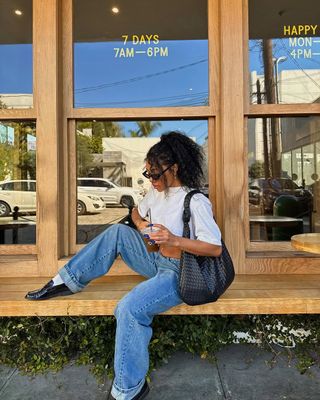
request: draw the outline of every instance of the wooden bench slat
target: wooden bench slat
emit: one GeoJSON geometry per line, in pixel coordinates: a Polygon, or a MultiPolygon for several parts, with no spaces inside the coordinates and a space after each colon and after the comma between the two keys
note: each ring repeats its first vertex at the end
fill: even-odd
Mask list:
{"type": "MultiPolygon", "coordinates": [[[[307,290],[311,289],[320,290],[319,286],[311,284],[309,285],[305,284],[293,283],[289,283],[285,285],[277,284],[271,284],[263,285],[263,287],[250,285],[245,285],[240,283],[236,284],[236,283],[227,290],[242,290],[246,291],[255,290],[293,290],[295,289],[300,290],[304,289],[307,290]]],[[[89,285],[85,288],[85,292],[96,292],[108,290],[115,291],[123,290],[128,291],[142,281],[122,283],[115,284],[111,282],[107,282],[93,285],[94,284],[89,285]]],[[[34,290],[41,287],[41,285],[28,284],[20,285],[0,285],[0,291],[5,293],[10,292],[21,292],[26,293],[29,291],[34,290]]]]}
{"type": "MultiPolygon", "coordinates": [[[[293,300],[288,303],[283,304],[283,301],[273,299],[267,302],[259,300],[253,302],[249,300],[239,301],[239,300],[227,303],[220,300],[218,302],[205,305],[192,307],[184,305],[176,306],[164,314],[170,315],[214,314],[218,315],[221,314],[225,315],[230,314],[295,314],[320,313],[319,299],[315,300],[293,300]]],[[[67,301],[61,302],[50,300],[52,301],[38,302],[31,310],[30,305],[20,303],[19,307],[11,302],[1,302],[0,310],[2,316],[73,316],[112,315],[118,300],[108,300],[110,301],[100,300],[81,302],[69,302],[67,301]]]]}
{"type": "MultiPolygon", "coordinates": [[[[299,299],[320,298],[320,289],[291,289],[259,290],[251,289],[245,290],[229,289],[220,299],[224,301],[239,299],[237,300],[248,299],[267,300],[272,299],[299,299]]],[[[86,289],[69,297],[69,302],[80,300],[86,302],[86,301],[97,300],[120,299],[129,291],[121,289],[116,290],[110,289],[94,291],[86,289]]],[[[0,293],[0,301],[11,300],[21,301],[24,299],[25,291],[9,291],[0,293]]],[[[55,299],[58,301],[64,301],[66,297],[62,297],[55,299]]],[[[28,303],[37,303],[34,301],[28,301],[28,303]]]]}
{"type": "MultiPolygon", "coordinates": [[[[254,274],[250,275],[244,274],[238,274],[233,284],[238,282],[249,284],[254,283],[255,285],[260,283],[267,283],[269,282],[274,283],[281,282],[285,283],[292,282],[306,282],[311,283],[313,282],[320,287],[320,275],[318,274],[298,275],[300,274],[254,274]]],[[[0,277],[0,284],[16,284],[33,283],[37,284],[46,283],[51,277],[0,277]]],[[[90,285],[105,282],[126,282],[130,279],[130,282],[139,281],[144,278],[139,275],[117,275],[111,276],[108,274],[92,281],[90,285]]]]}
{"type": "MultiPolygon", "coordinates": [[[[310,275],[306,276],[302,275],[287,275],[287,280],[284,276],[274,275],[266,277],[262,277],[259,275],[238,275],[229,290],[238,289],[242,289],[246,290],[253,289],[257,290],[276,289],[303,289],[320,288],[320,282],[319,275],[310,275]]],[[[107,276],[94,280],[87,286],[86,291],[96,291],[108,289],[120,290],[128,290],[138,283],[143,281],[145,278],[135,275],[137,276],[107,276]]],[[[30,278],[0,278],[0,292],[13,291],[23,291],[25,292],[39,288],[45,284],[50,278],[40,278],[32,277],[30,278]]]]}
{"type": "MultiPolygon", "coordinates": [[[[235,281],[224,295],[215,303],[193,307],[183,304],[170,310],[165,314],[270,314],[303,313],[320,313],[320,275],[237,275],[235,281]]],[[[29,301],[24,299],[25,293],[39,287],[47,282],[49,278],[37,277],[15,278],[0,278],[0,316],[30,316],[34,315],[45,316],[82,315],[112,315],[117,302],[132,288],[145,279],[139,275],[105,276],[94,281],[81,292],[71,296],[61,297],[43,301],[29,301]]]]}

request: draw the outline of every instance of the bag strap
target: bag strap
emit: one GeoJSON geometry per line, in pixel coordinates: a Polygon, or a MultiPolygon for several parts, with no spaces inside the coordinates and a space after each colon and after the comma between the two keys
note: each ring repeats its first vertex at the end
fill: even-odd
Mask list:
{"type": "Polygon", "coordinates": [[[190,238],[190,231],[189,222],[191,217],[190,204],[191,199],[193,196],[194,195],[198,193],[202,193],[203,194],[200,190],[196,189],[194,189],[186,194],[184,201],[183,221],[184,225],[183,233],[183,237],[190,238]]]}

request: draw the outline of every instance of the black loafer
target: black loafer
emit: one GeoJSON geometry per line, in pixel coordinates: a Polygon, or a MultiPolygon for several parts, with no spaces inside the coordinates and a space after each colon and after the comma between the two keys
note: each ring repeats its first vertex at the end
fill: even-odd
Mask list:
{"type": "MultiPolygon", "coordinates": [[[[149,393],[150,389],[146,380],[141,390],[140,391],[132,400],[140,400],[144,399],[147,395],[149,393]]],[[[111,394],[111,390],[110,388],[110,392],[108,397],[107,400],[116,400],[111,394]]]]}
{"type": "Polygon", "coordinates": [[[31,300],[43,300],[48,299],[53,297],[71,295],[74,293],[64,284],[57,285],[53,286],[53,280],[50,280],[45,286],[40,289],[28,292],[25,297],[26,299],[31,300]]]}

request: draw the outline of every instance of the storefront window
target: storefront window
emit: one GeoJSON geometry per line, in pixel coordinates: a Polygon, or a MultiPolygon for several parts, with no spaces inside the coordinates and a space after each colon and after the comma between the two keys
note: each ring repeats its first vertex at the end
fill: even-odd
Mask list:
{"type": "Polygon", "coordinates": [[[320,4],[318,0],[271,0],[267,1],[261,0],[249,0],[249,27],[250,89],[250,101],[254,104],[270,103],[275,104],[312,103],[320,102],[320,26],[319,22],[320,4]]]}
{"type": "Polygon", "coordinates": [[[34,244],[36,240],[36,133],[35,122],[12,122],[0,121],[0,244],[34,244]]]}
{"type": "Polygon", "coordinates": [[[17,3],[10,0],[2,0],[0,3],[0,96],[0,109],[9,108],[31,108],[33,105],[33,87],[32,39],[32,0],[19,0],[17,3]]]}
{"type": "Polygon", "coordinates": [[[208,41],[207,0],[191,0],[184,2],[177,0],[138,0],[121,0],[116,3],[105,0],[73,0],[74,14],[73,33],[74,41],[74,106],[78,108],[125,107],[154,107],[199,106],[208,105],[208,41]]]}
{"type": "Polygon", "coordinates": [[[206,179],[204,183],[203,192],[208,195],[208,178],[207,165],[208,143],[208,127],[207,120],[185,120],[163,121],[137,121],[133,122],[109,121],[77,121],[77,178],[78,188],[77,211],[78,215],[77,236],[77,243],[87,243],[113,223],[117,223],[128,214],[128,208],[122,204],[131,200],[135,205],[143,198],[150,186],[150,182],[142,174],[145,164],[144,159],[149,148],[159,141],[161,134],[170,130],[178,130],[185,133],[203,147],[205,158],[204,170],[206,179]]]}
{"type": "Polygon", "coordinates": [[[320,117],[314,116],[309,117],[257,118],[250,119],[248,128],[249,160],[248,178],[250,229],[250,238],[254,241],[289,241],[292,235],[301,233],[314,232],[320,232],[320,177],[319,162],[314,162],[320,158],[320,117]]]}

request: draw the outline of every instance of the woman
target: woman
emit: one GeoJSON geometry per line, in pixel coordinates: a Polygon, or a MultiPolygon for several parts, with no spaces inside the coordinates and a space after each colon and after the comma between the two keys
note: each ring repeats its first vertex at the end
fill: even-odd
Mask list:
{"type": "Polygon", "coordinates": [[[221,252],[221,234],[213,218],[211,202],[203,195],[198,193],[192,197],[190,205],[191,215],[190,225],[192,238],[183,238],[183,223],[182,219],[184,196],[192,189],[201,187],[203,175],[203,155],[201,147],[182,133],[171,132],[161,136],[161,140],[148,151],[143,175],[151,181],[152,187],[131,215],[138,231],[121,224],[114,225],[99,235],[70,260],[48,284],[41,289],[27,293],[26,298],[32,300],[40,300],[62,295],[68,295],[80,291],[92,280],[108,272],[115,259],[119,253],[128,266],[148,279],[138,285],[125,296],[118,304],[115,311],[117,323],[114,367],[115,377],[109,399],[127,400],[132,399],[143,399],[149,391],[148,385],[145,379],[149,366],[148,346],[152,335],[151,325],[154,315],[161,313],[181,303],[178,287],[179,260],[182,249],[197,255],[219,256],[221,252]],[[157,232],[151,233],[150,237],[159,247],[159,251],[151,253],[147,252],[142,236],[139,232],[151,223],[147,219],[147,214],[152,215],[153,226],[160,228],[157,232]]]}

